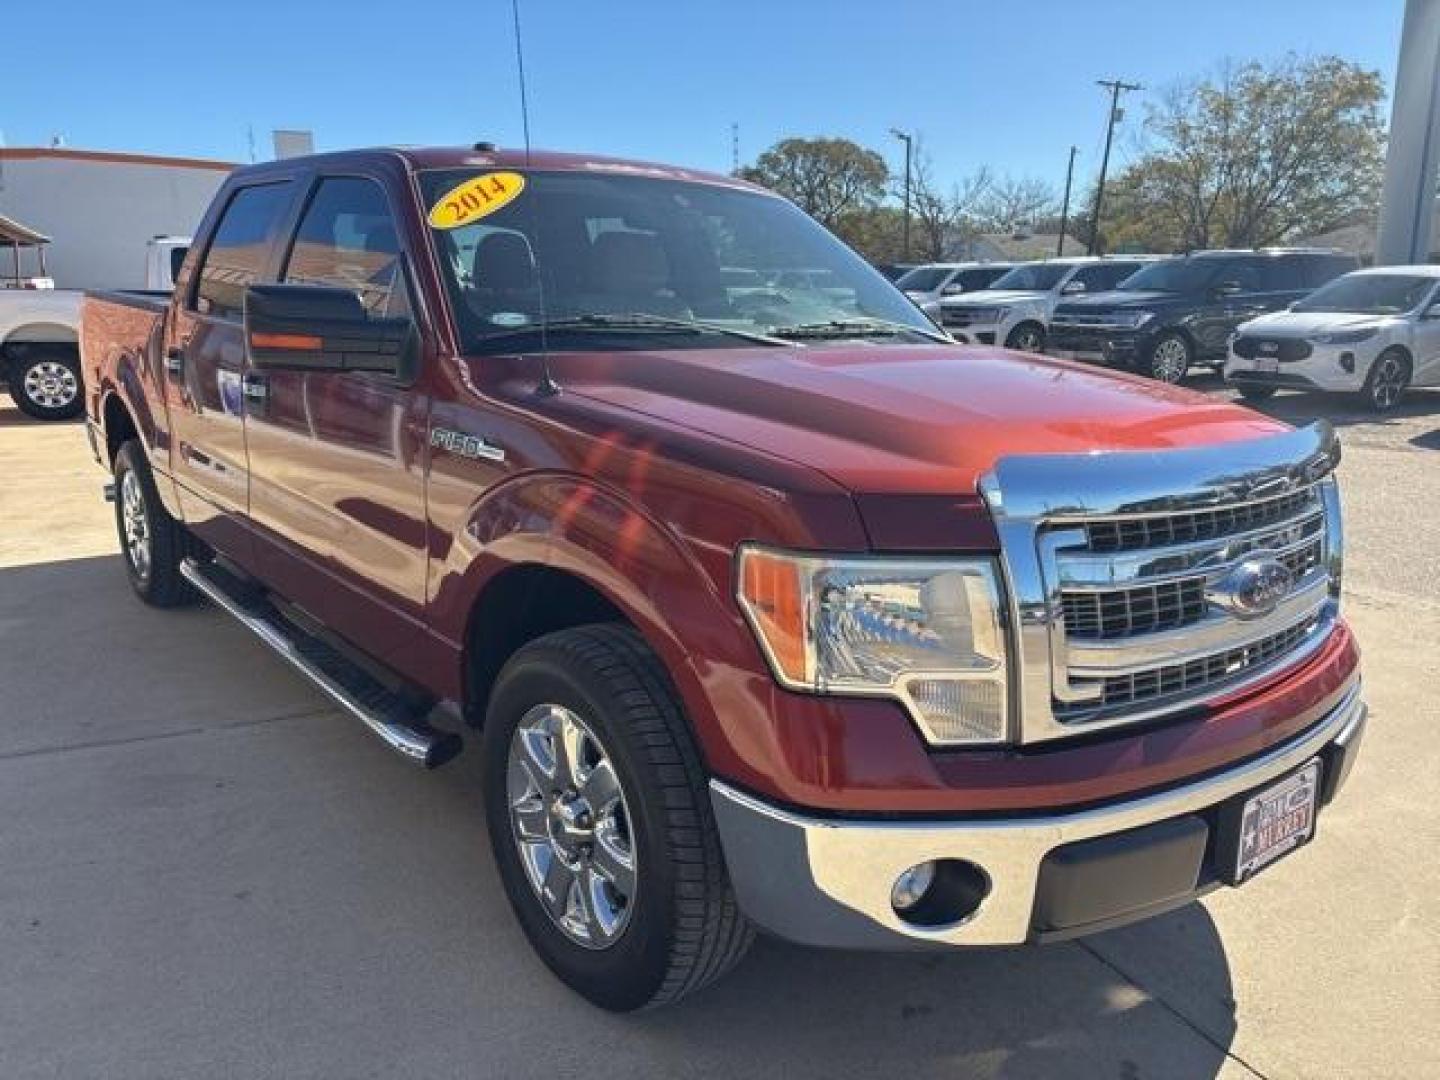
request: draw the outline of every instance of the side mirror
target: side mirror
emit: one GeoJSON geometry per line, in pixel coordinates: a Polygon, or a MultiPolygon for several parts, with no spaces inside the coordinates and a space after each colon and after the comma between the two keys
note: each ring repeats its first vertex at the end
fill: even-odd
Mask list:
{"type": "Polygon", "coordinates": [[[283,285],[252,285],[245,290],[244,325],[247,356],[251,364],[259,368],[311,371],[360,371],[403,374],[411,351],[414,327],[409,317],[371,318],[355,291],[334,286],[283,285]]]}
{"type": "Polygon", "coordinates": [[[1062,295],[1073,295],[1086,292],[1088,288],[1084,282],[1076,280],[1072,280],[1065,283],[1062,287],[1060,291],[1062,295]]]}
{"type": "Polygon", "coordinates": [[[963,294],[967,290],[964,286],[960,284],[953,283],[945,286],[940,293],[945,296],[950,296],[963,294]]]}

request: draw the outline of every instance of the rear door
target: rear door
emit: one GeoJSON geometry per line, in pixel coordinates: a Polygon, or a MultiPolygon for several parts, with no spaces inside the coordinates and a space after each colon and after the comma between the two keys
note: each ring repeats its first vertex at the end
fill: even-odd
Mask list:
{"type": "Polygon", "coordinates": [[[1265,264],[1276,260],[1258,256],[1238,256],[1228,261],[1212,279],[1211,289],[1204,298],[1202,311],[1193,324],[1200,355],[1204,359],[1222,359],[1228,352],[1229,338],[1239,324],[1268,310],[1270,303],[1267,293],[1269,285],[1265,271],[1265,264]],[[1230,291],[1218,292],[1222,286],[1230,291]]]}
{"type": "Polygon", "coordinates": [[[247,515],[249,471],[244,426],[243,294],[250,283],[272,281],[279,238],[299,188],[294,179],[282,177],[237,187],[228,195],[198,266],[167,327],[164,345],[172,434],[170,463],[185,521],[196,534],[220,551],[253,570],[247,515]]]}
{"type": "MultiPolygon", "coordinates": [[[[264,576],[278,591],[376,656],[390,656],[419,629],[425,601],[427,542],[423,464],[430,398],[412,380],[368,372],[284,371],[251,372],[266,392],[246,413],[251,466],[251,509],[264,576]]],[[[356,290],[372,317],[414,314],[397,218],[379,178],[363,172],[314,176],[278,277],[285,283],[339,286],[356,290]]]]}

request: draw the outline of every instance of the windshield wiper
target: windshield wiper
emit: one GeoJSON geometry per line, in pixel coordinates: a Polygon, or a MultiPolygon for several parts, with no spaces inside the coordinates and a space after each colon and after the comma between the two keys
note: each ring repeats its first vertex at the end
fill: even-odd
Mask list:
{"type": "Polygon", "coordinates": [[[480,340],[482,344],[501,339],[552,332],[580,330],[619,331],[636,330],[688,334],[720,334],[762,344],[791,347],[794,343],[759,333],[701,321],[640,313],[604,314],[599,313],[533,323],[485,334],[480,340]]]}
{"type": "Polygon", "coordinates": [[[776,327],[772,328],[771,334],[778,338],[810,338],[815,339],[869,336],[892,336],[914,334],[936,342],[947,342],[951,340],[940,333],[907,324],[874,318],[857,319],[838,319],[776,327]]]}

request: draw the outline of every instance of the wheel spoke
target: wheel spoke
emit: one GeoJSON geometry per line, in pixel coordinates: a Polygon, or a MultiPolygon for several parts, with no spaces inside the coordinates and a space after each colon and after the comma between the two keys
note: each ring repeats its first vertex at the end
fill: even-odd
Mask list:
{"type": "Polygon", "coordinates": [[[554,741],[558,777],[577,791],[584,780],[585,769],[583,751],[586,735],[583,729],[568,710],[559,710],[554,741]]]}
{"type": "Polygon", "coordinates": [[[579,891],[582,897],[591,935],[606,940],[613,938],[619,928],[623,925],[625,912],[628,905],[628,898],[623,899],[614,897],[611,884],[602,876],[592,870],[582,872],[579,891]]]}
{"type": "Polygon", "coordinates": [[[608,881],[619,895],[632,899],[636,888],[636,881],[633,857],[626,843],[612,831],[602,829],[597,831],[591,854],[591,868],[608,881]]]}
{"type": "Polygon", "coordinates": [[[529,794],[512,805],[512,818],[518,838],[525,842],[548,842],[547,813],[543,798],[537,794],[529,794]]]}
{"type": "Polygon", "coordinates": [[[556,782],[557,767],[551,748],[552,740],[543,729],[532,727],[521,727],[517,732],[522,767],[538,791],[544,792],[556,782]]]}
{"type": "Polygon", "coordinates": [[[620,798],[621,790],[612,765],[608,758],[602,758],[588,773],[579,790],[598,818],[614,803],[620,798]]]}
{"type": "Polygon", "coordinates": [[[575,872],[551,849],[549,864],[546,868],[540,889],[541,901],[556,920],[563,919],[568,913],[572,888],[575,882],[575,872]]]}

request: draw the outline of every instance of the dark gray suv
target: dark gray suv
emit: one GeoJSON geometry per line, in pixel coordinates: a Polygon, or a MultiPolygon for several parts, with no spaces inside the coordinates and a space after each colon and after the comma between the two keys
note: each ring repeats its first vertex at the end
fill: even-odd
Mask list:
{"type": "Polygon", "coordinates": [[[1239,324],[1264,313],[1279,310],[1336,277],[1360,267],[1357,258],[1340,252],[1310,249],[1269,249],[1254,251],[1202,251],[1148,265],[1111,291],[1060,303],[1051,320],[1046,350],[1049,354],[1128,367],[1170,384],[1179,382],[1192,365],[1222,366],[1227,356],[1229,338],[1239,324]]]}

